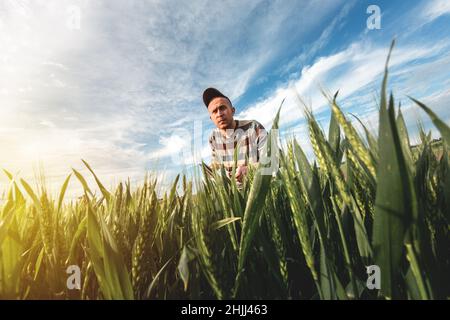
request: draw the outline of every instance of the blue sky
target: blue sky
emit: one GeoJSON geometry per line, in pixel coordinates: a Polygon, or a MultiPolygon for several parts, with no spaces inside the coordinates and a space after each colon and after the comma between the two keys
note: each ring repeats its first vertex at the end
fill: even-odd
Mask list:
{"type": "MultiPolygon", "coordinates": [[[[330,112],[319,87],[332,92],[340,89],[340,102],[346,112],[356,113],[375,133],[378,119],[376,104],[384,63],[391,40],[395,37],[397,42],[391,61],[390,87],[402,107],[413,141],[417,136],[417,119],[421,118],[427,128],[437,135],[426,116],[408,101],[407,94],[423,100],[446,122],[450,122],[450,2],[445,0],[409,1],[173,1],[73,1],[1,0],[0,5],[0,146],[0,167],[31,180],[40,167],[44,170],[49,188],[56,190],[73,167],[87,174],[79,159],[87,160],[107,186],[128,178],[137,183],[143,179],[146,171],[157,172],[163,184],[173,178],[176,173],[188,170],[202,159],[209,161],[208,134],[213,128],[201,99],[204,88],[214,85],[230,97],[237,109],[236,119],[256,119],[268,128],[281,101],[286,98],[281,117],[282,133],[287,136],[295,135],[310,155],[303,114],[294,97],[296,91],[314,111],[323,128],[327,130],[330,112]],[[381,11],[381,29],[368,30],[366,22],[370,15],[366,12],[368,5],[378,5],[381,11]],[[192,153],[193,144],[185,136],[201,137],[192,153]]],[[[7,189],[7,179],[1,176],[0,190],[7,189]]],[[[80,187],[73,183],[73,193],[80,187]]]]}

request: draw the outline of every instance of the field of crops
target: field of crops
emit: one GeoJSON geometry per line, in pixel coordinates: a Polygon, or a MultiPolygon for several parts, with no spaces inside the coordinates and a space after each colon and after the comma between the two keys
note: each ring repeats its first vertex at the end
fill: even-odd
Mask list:
{"type": "MultiPolygon", "coordinates": [[[[421,144],[412,151],[402,114],[395,111],[394,99],[386,93],[387,67],[381,90],[378,136],[365,129],[361,136],[342,111],[335,97],[329,97],[332,114],[329,132],[324,133],[309,110],[304,108],[316,161],[311,164],[295,138],[281,149],[279,170],[273,175],[261,175],[261,168],[252,171],[241,189],[222,172],[209,175],[202,173],[192,180],[177,176],[170,191],[161,198],[156,193],[158,182],[150,177],[135,191],[128,183],[120,183],[115,190],[107,190],[89,166],[85,164],[94,176],[101,194],[94,194],[83,176],[75,170],[68,176],[58,195],[52,195],[5,171],[11,182],[6,202],[0,208],[0,299],[345,299],[448,299],[450,295],[450,251],[449,224],[450,192],[449,127],[420,102],[415,101],[430,117],[442,136],[442,144],[439,158],[433,153],[431,137],[421,132],[421,144]],[[381,277],[380,289],[368,289],[366,266],[379,265],[381,277]],[[79,266],[81,273],[80,289],[67,288],[67,268],[72,265],[79,266]],[[76,201],[63,201],[68,183],[81,183],[85,193],[76,201]]],[[[268,142],[268,149],[272,152],[280,147],[268,142]]],[[[278,127],[278,113],[271,128],[278,127]]]]}

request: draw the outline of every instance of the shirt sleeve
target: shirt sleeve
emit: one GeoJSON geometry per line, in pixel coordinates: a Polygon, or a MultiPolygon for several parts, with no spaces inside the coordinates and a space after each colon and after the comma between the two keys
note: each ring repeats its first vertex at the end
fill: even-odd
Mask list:
{"type": "Polygon", "coordinates": [[[266,145],[267,141],[267,132],[264,127],[259,122],[255,121],[256,122],[256,126],[257,146],[257,158],[259,163],[260,157],[264,155],[264,149],[266,145]]]}
{"type": "Polygon", "coordinates": [[[212,133],[209,138],[209,143],[211,150],[211,167],[213,170],[218,168],[220,165],[217,154],[214,141],[214,134],[212,133]]]}

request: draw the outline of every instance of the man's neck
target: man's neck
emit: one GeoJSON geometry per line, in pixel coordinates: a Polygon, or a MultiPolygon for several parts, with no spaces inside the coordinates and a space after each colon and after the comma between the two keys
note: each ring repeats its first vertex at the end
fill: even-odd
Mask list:
{"type": "Polygon", "coordinates": [[[229,127],[225,129],[220,129],[220,132],[224,135],[226,136],[227,130],[235,130],[237,126],[237,120],[233,120],[231,127],[229,127]]]}

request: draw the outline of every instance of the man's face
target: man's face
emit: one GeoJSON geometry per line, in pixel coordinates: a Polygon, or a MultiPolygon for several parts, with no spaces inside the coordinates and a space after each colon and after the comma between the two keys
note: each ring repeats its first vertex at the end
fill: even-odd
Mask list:
{"type": "Polygon", "coordinates": [[[217,128],[224,130],[227,129],[232,128],[233,124],[233,117],[235,109],[231,105],[228,99],[221,97],[217,97],[210,102],[208,106],[208,111],[210,115],[211,120],[213,121],[217,128]]]}

